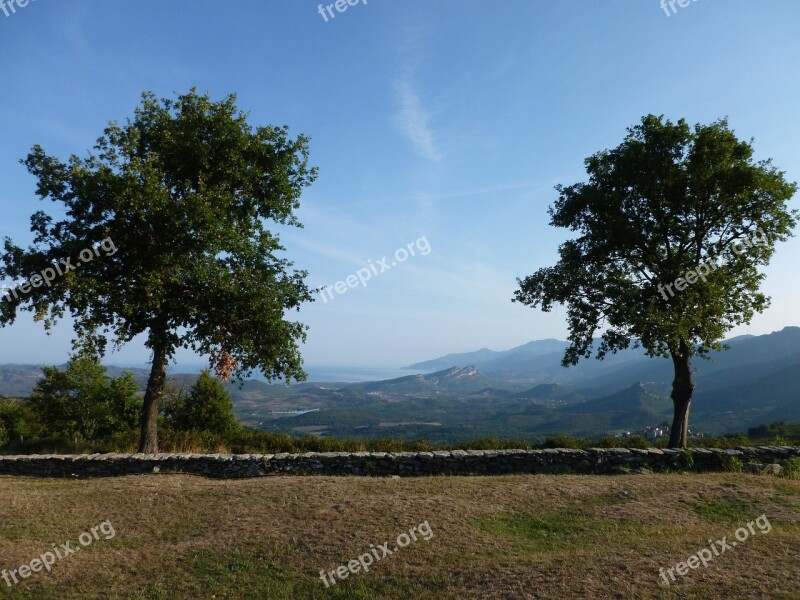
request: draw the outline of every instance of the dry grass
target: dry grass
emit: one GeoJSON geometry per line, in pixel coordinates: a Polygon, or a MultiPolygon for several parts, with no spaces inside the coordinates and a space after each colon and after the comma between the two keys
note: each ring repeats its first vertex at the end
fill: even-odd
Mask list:
{"type": "Polygon", "coordinates": [[[0,477],[0,569],[14,569],[50,549],[53,543],[76,542],[79,533],[110,519],[117,537],[98,541],[55,565],[51,574],[37,573],[9,590],[0,578],[0,598],[166,598],[365,598],[568,598],[796,598],[800,572],[800,481],[736,474],[672,475],[550,476],[391,478],[280,477],[230,481],[207,480],[188,476],[147,476],[81,481],[0,477]],[[734,531],[765,512],[774,528],[770,534],[758,534],[668,587],[659,581],[659,567],[671,567],[723,535],[732,538],[734,531]],[[319,578],[319,570],[329,571],[389,540],[427,520],[435,535],[428,541],[420,540],[327,590],[319,578]]]}

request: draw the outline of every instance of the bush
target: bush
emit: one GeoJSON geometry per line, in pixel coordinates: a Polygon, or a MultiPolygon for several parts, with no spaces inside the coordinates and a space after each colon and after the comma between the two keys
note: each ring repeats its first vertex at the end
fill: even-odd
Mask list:
{"type": "Polygon", "coordinates": [[[733,472],[741,472],[743,469],[743,465],[740,459],[736,456],[724,455],[722,458],[722,467],[724,471],[733,472]]]}
{"type": "Polygon", "coordinates": [[[66,369],[62,371],[55,367],[45,367],[43,371],[44,377],[35,386],[28,403],[41,428],[40,435],[44,437],[65,438],[77,444],[99,439],[137,427],[142,401],[138,393],[138,386],[130,372],[118,378],[111,378],[106,375],[107,369],[91,358],[75,357],[69,361],[66,369]]]}
{"type": "Polygon", "coordinates": [[[690,448],[686,448],[681,451],[680,456],[680,464],[683,468],[688,469],[693,468],[694,464],[694,454],[690,448]]]}
{"type": "Polygon", "coordinates": [[[622,446],[622,442],[621,439],[614,436],[605,436],[600,438],[596,444],[596,447],[601,448],[618,448],[622,446]]]}
{"type": "Polygon", "coordinates": [[[784,468],[784,474],[787,478],[796,479],[800,479],[800,457],[792,457],[786,461],[784,468]]]}
{"type": "Polygon", "coordinates": [[[626,448],[635,448],[642,449],[651,448],[652,444],[647,440],[643,437],[638,435],[634,435],[622,440],[622,446],[626,448]]]}
{"type": "Polygon", "coordinates": [[[584,449],[590,447],[590,443],[586,440],[568,436],[558,435],[560,436],[548,437],[539,447],[543,449],[550,448],[584,449]]]}
{"type": "Polygon", "coordinates": [[[221,382],[211,375],[209,370],[203,370],[188,394],[179,393],[173,398],[168,398],[164,413],[177,431],[186,432],[195,431],[206,432],[223,436],[234,433],[239,427],[233,413],[234,408],[230,395],[221,382]]]}
{"type": "Polygon", "coordinates": [[[702,439],[693,441],[692,446],[708,448],[733,449],[739,446],[753,446],[757,445],[752,440],[742,433],[730,434],[719,437],[702,438],[702,439]]]}
{"type": "Polygon", "coordinates": [[[614,436],[603,436],[597,443],[597,447],[602,448],[639,448],[641,449],[653,447],[644,437],[637,435],[626,437],[627,438],[618,438],[614,436]]]}
{"type": "Polygon", "coordinates": [[[507,440],[494,437],[485,437],[469,442],[461,442],[456,444],[455,448],[465,450],[489,450],[512,449],[532,449],[533,445],[529,442],[525,442],[517,440],[507,440]]]}
{"type": "Polygon", "coordinates": [[[0,448],[7,447],[18,447],[20,444],[20,438],[29,438],[34,437],[38,432],[38,427],[34,416],[26,405],[22,401],[7,399],[0,399],[0,448]]]}
{"type": "Polygon", "coordinates": [[[798,440],[794,440],[781,436],[776,436],[769,441],[763,445],[772,446],[794,446],[798,445],[798,440]]]}

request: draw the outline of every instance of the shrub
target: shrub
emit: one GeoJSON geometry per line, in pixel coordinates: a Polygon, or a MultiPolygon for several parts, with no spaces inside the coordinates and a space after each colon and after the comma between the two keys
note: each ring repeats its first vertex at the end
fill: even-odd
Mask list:
{"type": "Polygon", "coordinates": [[[752,446],[757,445],[752,440],[742,433],[736,434],[729,434],[719,437],[714,437],[704,438],[697,440],[692,444],[695,446],[709,448],[732,449],[741,446],[752,446]]]}
{"type": "Polygon", "coordinates": [[[29,439],[36,437],[39,432],[39,427],[35,417],[23,401],[8,399],[0,399],[0,447],[16,448],[20,446],[20,438],[29,439]]]}
{"type": "Polygon", "coordinates": [[[622,447],[629,448],[636,448],[643,449],[653,447],[644,437],[638,435],[634,435],[629,437],[622,440],[622,447]]]}
{"type": "Polygon", "coordinates": [[[798,445],[798,441],[794,440],[781,436],[777,436],[764,445],[775,446],[793,446],[798,445]]]}
{"type": "Polygon", "coordinates": [[[596,444],[596,447],[601,448],[618,448],[622,446],[622,441],[618,438],[614,436],[605,436],[600,438],[596,444]]]}
{"type": "Polygon", "coordinates": [[[785,477],[793,479],[800,479],[800,457],[792,457],[786,461],[784,468],[784,473],[785,477]]]}
{"type": "Polygon", "coordinates": [[[230,395],[221,382],[210,374],[210,370],[203,370],[188,394],[179,393],[175,399],[175,406],[169,408],[166,412],[172,411],[173,426],[179,431],[203,431],[224,436],[235,432],[239,426],[233,414],[233,405],[230,395]]]}
{"type": "Polygon", "coordinates": [[[101,439],[110,435],[136,427],[142,401],[138,394],[138,385],[129,372],[118,378],[111,378],[106,375],[107,369],[93,358],[75,357],[70,360],[65,370],[60,370],[56,367],[44,367],[43,372],[44,376],[35,386],[29,401],[30,407],[42,429],[42,437],[63,437],[77,444],[85,441],[101,439]]]}
{"type": "Polygon", "coordinates": [[[22,418],[21,410],[18,404],[12,402],[4,399],[0,399],[0,447],[6,446],[19,430],[22,418]]]}
{"type": "Polygon", "coordinates": [[[735,456],[727,455],[722,456],[722,467],[724,471],[733,472],[741,472],[743,469],[743,465],[739,457],[735,456]]]}
{"type": "Polygon", "coordinates": [[[559,436],[549,437],[539,446],[543,449],[550,448],[558,448],[581,449],[591,447],[588,441],[583,439],[560,435],[559,436]]]}
{"type": "Polygon", "coordinates": [[[501,439],[494,437],[484,437],[470,442],[461,442],[455,445],[456,449],[470,450],[487,450],[514,449],[532,449],[532,444],[529,442],[525,442],[517,440],[511,440],[501,439]]]}

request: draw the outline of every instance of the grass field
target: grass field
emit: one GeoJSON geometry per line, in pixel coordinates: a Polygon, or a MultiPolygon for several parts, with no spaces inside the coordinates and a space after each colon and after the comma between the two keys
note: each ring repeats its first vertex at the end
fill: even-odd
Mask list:
{"type": "Polygon", "coordinates": [[[0,477],[0,569],[14,570],[67,541],[80,548],[79,535],[108,520],[115,536],[100,538],[54,564],[50,573],[40,571],[10,587],[0,578],[0,598],[29,599],[93,598],[111,599],[414,598],[686,598],[797,598],[800,585],[800,481],[735,473],[706,475],[552,476],[385,478],[284,477],[223,481],[184,476],[147,476],[81,481],[0,477]],[[734,532],[764,513],[773,529],[765,534],[757,527],[747,539],[667,586],[659,575],[659,569],[673,567],[715,540],[734,540],[734,532]],[[433,536],[422,536],[359,572],[326,587],[318,574],[348,563],[387,542],[392,550],[399,535],[427,521],[433,536]]]}

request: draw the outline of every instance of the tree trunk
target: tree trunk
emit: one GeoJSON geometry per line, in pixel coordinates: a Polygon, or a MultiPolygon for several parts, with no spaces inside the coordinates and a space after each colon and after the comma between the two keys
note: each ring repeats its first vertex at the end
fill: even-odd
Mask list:
{"type": "Polygon", "coordinates": [[[674,416],[670,434],[669,448],[686,448],[688,441],[688,423],[690,408],[694,387],[690,364],[690,354],[688,345],[682,340],[677,351],[671,351],[674,368],[674,378],[671,397],[674,405],[674,416]]]}
{"type": "Polygon", "coordinates": [[[154,349],[154,357],[145,394],[141,417],[141,431],[139,449],[139,453],[152,454],[158,453],[157,425],[158,407],[166,382],[166,376],[167,356],[164,347],[157,344],[154,349]]]}

